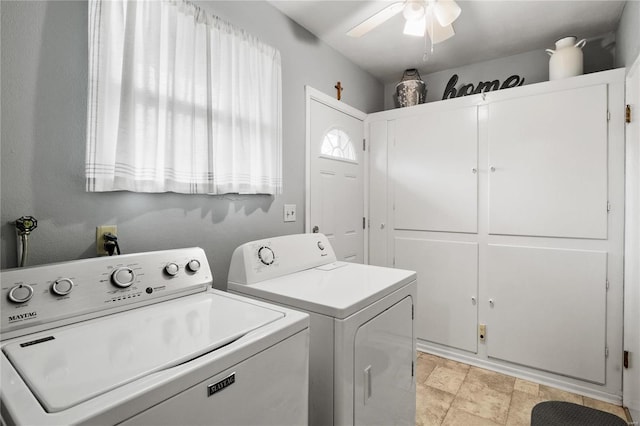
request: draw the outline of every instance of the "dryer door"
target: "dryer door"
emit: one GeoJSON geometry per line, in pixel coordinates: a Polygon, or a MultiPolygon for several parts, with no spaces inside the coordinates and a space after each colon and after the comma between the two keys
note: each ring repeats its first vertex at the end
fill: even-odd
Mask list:
{"type": "Polygon", "coordinates": [[[411,297],[406,297],[361,326],[357,332],[355,342],[355,359],[354,380],[355,386],[354,425],[415,425],[415,391],[414,368],[415,355],[412,306],[413,302],[411,297]]]}

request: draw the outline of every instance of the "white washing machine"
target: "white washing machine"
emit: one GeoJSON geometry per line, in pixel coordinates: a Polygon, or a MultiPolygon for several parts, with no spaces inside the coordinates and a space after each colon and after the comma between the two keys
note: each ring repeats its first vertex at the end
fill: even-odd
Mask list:
{"type": "Polygon", "coordinates": [[[417,292],[415,272],[367,265],[338,262],[329,241],[323,234],[301,234],[254,241],[238,247],[232,255],[228,283],[228,291],[307,312],[311,317],[309,420],[311,425],[415,425],[415,361],[414,308],[417,292]]]}
{"type": "Polygon", "coordinates": [[[82,260],[1,272],[1,316],[0,395],[2,423],[8,425],[133,424],[154,425],[299,425],[307,423],[309,319],[306,314],[211,289],[212,276],[204,251],[198,247],[82,260]]]}

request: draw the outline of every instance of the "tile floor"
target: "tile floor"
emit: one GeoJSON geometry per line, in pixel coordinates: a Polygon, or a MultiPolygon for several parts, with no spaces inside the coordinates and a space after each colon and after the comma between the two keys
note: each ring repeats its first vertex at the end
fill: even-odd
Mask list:
{"type": "Polygon", "coordinates": [[[530,425],[530,414],[533,407],[539,402],[547,400],[561,400],[580,404],[615,414],[626,420],[625,412],[622,407],[524,380],[424,353],[418,351],[417,368],[417,399],[416,426],[429,426],[434,425],[461,426],[530,425]]]}

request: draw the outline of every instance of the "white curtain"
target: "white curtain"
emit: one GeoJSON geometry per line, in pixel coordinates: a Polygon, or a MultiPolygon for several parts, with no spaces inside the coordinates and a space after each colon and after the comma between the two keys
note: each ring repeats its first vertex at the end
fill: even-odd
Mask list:
{"type": "Polygon", "coordinates": [[[185,1],[153,0],[89,0],[89,75],[86,174],[86,191],[113,191],[203,193],[277,194],[282,192],[281,139],[281,65],[279,51],[261,42],[249,34],[185,1]]]}

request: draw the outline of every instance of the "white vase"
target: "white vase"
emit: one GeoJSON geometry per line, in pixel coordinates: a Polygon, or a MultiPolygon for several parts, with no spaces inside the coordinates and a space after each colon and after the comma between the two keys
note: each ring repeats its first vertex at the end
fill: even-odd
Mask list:
{"type": "Polygon", "coordinates": [[[582,48],[586,43],[586,38],[576,42],[576,37],[565,37],[555,42],[556,50],[546,49],[546,52],[551,56],[549,62],[549,80],[555,80],[583,74],[583,57],[582,48]]]}

